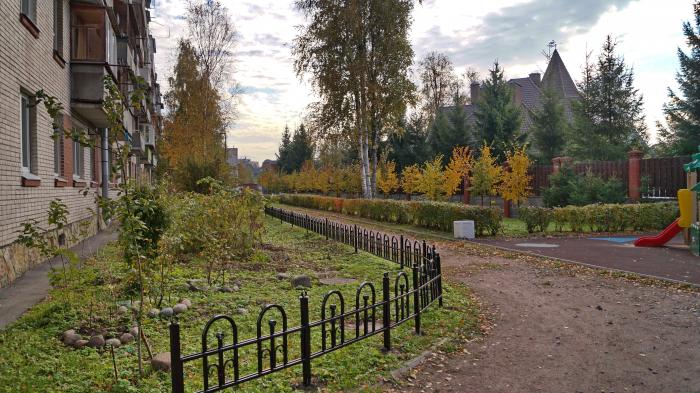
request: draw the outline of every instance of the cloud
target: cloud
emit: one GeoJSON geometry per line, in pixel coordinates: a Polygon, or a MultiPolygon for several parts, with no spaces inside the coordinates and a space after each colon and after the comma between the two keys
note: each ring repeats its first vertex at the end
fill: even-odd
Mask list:
{"type": "Polygon", "coordinates": [[[420,57],[431,51],[440,51],[448,54],[456,64],[467,64],[485,68],[497,58],[501,61],[519,63],[531,63],[542,57],[536,45],[544,47],[551,39],[565,45],[571,37],[583,34],[592,28],[604,13],[627,6],[633,0],[592,0],[582,1],[560,0],[536,0],[530,2],[512,5],[488,13],[474,26],[445,32],[441,25],[434,26],[417,40],[416,51],[420,57]]]}

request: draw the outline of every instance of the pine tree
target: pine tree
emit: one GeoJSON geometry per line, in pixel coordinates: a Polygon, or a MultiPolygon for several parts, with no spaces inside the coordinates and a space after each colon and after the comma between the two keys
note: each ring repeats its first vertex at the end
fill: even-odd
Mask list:
{"type": "Polygon", "coordinates": [[[291,138],[289,128],[286,124],[282,137],[277,156],[278,166],[281,172],[285,173],[289,173],[293,171],[291,160],[291,138]]]}
{"type": "Polygon", "coordinates": [[[492,147],[495,157],[502,162],[505,158],[505,152],[513,145],[522,143],[523,136],[520,132],[521,120],[520,108],[515,105],[512,100],[512,90],[504,78],[504,71],[496,61],[493,69],[489,71],[490,77],[484,83],[480,95],[479,104],[475,113],[477,128],[486,144],[492,147]]]}
{"type": "Polygon", "coordinates": [[[554,89],[543,89],[542,107],[532,115],[533,123],[531,131],[531,141],[537,161],[542,164],[550,164],[553,158],[562,155],[568,126],[560,96],[554,89]]]}
{"type": "Polygon", "coordinates": [[[583,160],[609,160],[624,159],[631,149],[646,149],[648,137],[644,120],[642,96],[634,86],[634,71],[626,66],[623,58],[616,54],[616,43],[611,36],[607,36],[596,64],[592,64],[587,60],[582,81],[579,84],[581,99],[573,102],[574,122],[568,140],[567,150],[573,157],[583,160]]]}
{"type": "Polygon", "coordinates": [[[690,53],[686,54],[682,49],[678,47],[678,54],[680,69],[676,77],[682,95],[678,95],[669,88],[669,96],[670,102],[664,105],[664,112],[668,128],[661,128],[659,134],[664,153],[672,155],[688,155],[696,152],[700,143],[700,2],[696,2],[694,6],[695,30],[690,22],[683,22],[683,30],[687,43],[690,48],[690,53]]]}

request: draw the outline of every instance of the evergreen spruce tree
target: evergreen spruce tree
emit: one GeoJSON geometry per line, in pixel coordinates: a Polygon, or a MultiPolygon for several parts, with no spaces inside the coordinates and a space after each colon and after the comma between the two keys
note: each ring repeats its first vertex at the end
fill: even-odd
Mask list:
{"type": "Polygon", "coordinates": [[[634,86],[634,71],[626,66],[623,58],[615,53],[616,43],[609,35],[603,45],[602,51],[595,66],[587,59],[582,80],[579,84],[580,99],[573,102],[574,121],[568,139],[567,153],[580,160],[623,160],[631,149],[646,149],[648,145],[648,137],[644,120],[642,96],[634,86]]]}
{"type": "Polygon", "coordinates": [[[429,140],[433,155],[442,154],[448,162],[451,158],[453,149],[458,146],[473,146],[473,138],[471,128],[467,121],[467,116],[464,107],[466,102],[466,98],[460,94],[453,95],[453,103],[451,107],[445,108],[439,112],[431,127],[430,140],[429,140]]]}
{"type": "Polygon", "coordinates": [[[669,102],[663,106],[668,128],[659,128],[659,134],[663,153],[671,155],[688,155],[696,152],[700,143],[700,2],[696,2],[694,6],[695,30],[690,22],[684,22],[683,31],[690,49],[689,55],[678,47],[678,54],[680,69],[676,77],[681,94],[677,94],[669,88],[669,102]]]}
{"type": "Polygon", "coordinates": [[[520,108],[512,102],[512,90],[504,78],[504,73],[498,62],[494,62],[494,68],[489,71],[490,77],[484,81],[480,95],[479,104],[475,113],[477,128],[480,133],[480,139],[484,140],[486,145],[491,146],[495,155],[500,163],[505,159],[506,153],[513,145],[520,145],[523,141],[523,136],[520,132],[521,120],[520,108]]]}
{"type": "Polygon", "coordinates": [[[288,173],[292,172],[291,161],[291,138],[289,128],[286,124],[282,137],[282,138],[277,155],[278,167],[282,173],[288,173]]]}
{"type": "Polygon", "coordinates": [[[290,167],[292,171],[299,171],[305,162],[313,159],[314,146],[309,135],[305,127],[302,123],[295,132],[290,145],[290,167]]]}
{"type": "Polygon", "coordinates": [[[564,147],[568,123],[565,117],[564,109],[560,95],[554,89],[544,89],[542,96],[542,107],[532,115],[533,124],[530,137],[535,156],[539,164],[550,164],[553,158],[562,155],[564,147]]]}
{"type": "Polygon", "coordinates": [[[397,171],[402,172],[404,168],[416,164],[420,165],[431,157],[431,150],[429,146],[426,142],[425,118],[419,114],[415,114],[410,118],[402,121],[402,132],[394,132],[390,134],[387,140],[386,148],[389,160],[396,162],[397,171]]]}

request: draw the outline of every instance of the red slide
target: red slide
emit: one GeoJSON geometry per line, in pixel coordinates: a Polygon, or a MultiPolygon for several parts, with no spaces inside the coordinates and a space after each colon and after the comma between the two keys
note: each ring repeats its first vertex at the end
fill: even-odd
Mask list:
{"type": "Polygon", "coordinates": [[[678,224],[679,219],[677,219],[659,234],[655,236],[651,236],[641,237],[634,241],[634,245],[638,247],[661,247],[677,235],[682,229],[678,224]]]}

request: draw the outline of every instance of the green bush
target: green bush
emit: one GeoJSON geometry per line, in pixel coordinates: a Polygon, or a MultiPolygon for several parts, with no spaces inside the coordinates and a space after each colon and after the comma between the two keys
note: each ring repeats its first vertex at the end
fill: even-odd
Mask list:
{"type": "Polygon", "coordinates": [[[480,235],[486,234],[495,235],[500,231],[503,217],[500,209],[493,207],[470,206],[445,202],[415,201],[402,201],[383,199],[349,199],[328,197],[312,195],[282,194],[279,199],[281,203],[294,206],[330,211],[380,221],[401,224],[411,224],[419,226],[448,232],[452,231],[454,220],[474,220],[476,233],[480,235]]]}
{"type": "Polygon", "coordinates": [[[582,176],[576,175],[571,167],[563,167],[559,172],[550,178],[550,186],[543,191],[543,201],[546,207],[562,207],[571,205],[582,206],[598,203],[611,204],[626,202],[626,191],[622,182],[618,179],[612,178],[606,181],[590,172],[582,176]]]}
{"type": "Polygon", "coordinates": [[[528,233],[539,232],[545,232],[553,218],[553,209],[542,207],[520,207],[518,210],[518,218],[525,223],[528,233]]]}
{"type": "Polygon", "coordinates": [[[640,204],[598,204],[582,206],[568,206],[560,208],[554,208],[552,216],[556,230],[561,231],[567,224],[573,232],[595,231],[600,232],[613,232],[629,230],[659,230],[664,228],[675,220],[680,213],[676,202],[666,202],[664,203],[640,204]]]}

